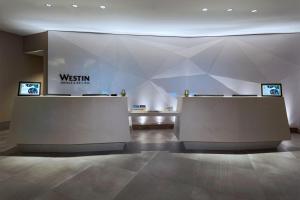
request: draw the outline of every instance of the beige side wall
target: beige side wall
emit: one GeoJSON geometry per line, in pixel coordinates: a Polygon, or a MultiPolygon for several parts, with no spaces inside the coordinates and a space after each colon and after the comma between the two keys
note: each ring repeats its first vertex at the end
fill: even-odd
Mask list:
{"type": "Polygon", "coordinates": [[[43,78],[43,58],[38,56],[26,55],[23,52],[23,37],[0,31],[0,122],[10,121],[11,117],[11,112],[13,104],[14,98],[17,94],[18,88],[18,82],[23,80],[24,81],[38,81],[42,82],[43,78]]]}
{"type": "Polygon", "coordinates": [[[23,39],[23,46],[24,52],[27,52],[41,50],[47,51],[48,45],[48,32],[42,32],[44,33],[32,34],[34,35],[24,36],[23,39]]]}

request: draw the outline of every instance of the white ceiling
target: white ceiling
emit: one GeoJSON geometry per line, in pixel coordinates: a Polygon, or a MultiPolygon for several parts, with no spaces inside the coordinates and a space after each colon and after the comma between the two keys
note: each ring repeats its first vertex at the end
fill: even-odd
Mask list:
{"type": "Polygon", "coordinates": [[[254,34],[271,33],[285,33],[300,32],[300,0],[0,0],[0,29],[22,35],[26,35],[49,30],[74,31],[93,32],[147,35],[176,36],[209,36],[232,35],[254,34]],[[44,5],[50,2],[54,6],[49,8],[44,5]],[[71,5],[75,2],[79,7],[74,9],[71,5]],[[105,5],[107,8],[103,10],[98,6],[105,5]],[[251,13],[252,9],[257,9],[258,13],[251,13]],[[229,8],[233,8],[232,12],[224,11],[229,8]],[[202,11],[203,8],[208,8],[207,12],[202,11]]]}

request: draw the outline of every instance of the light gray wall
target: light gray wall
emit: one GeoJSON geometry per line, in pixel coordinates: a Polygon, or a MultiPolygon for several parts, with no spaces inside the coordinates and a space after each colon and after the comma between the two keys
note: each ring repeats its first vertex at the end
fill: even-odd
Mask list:
{"type": "Polygon", "coordinates": [[[289,120],[292,126],[300,126],[299,86],[300,68],[300,34],[255,35],[250,36],[214,37],[188,38],[168,37],[135,36],[85,33],[61,32],[50,32],[49,34],[48,65],[49,93],[69,93],[73,95],[80,95],[84,93],[98,93],[106,91],[110,93],[119,93],[123,87],[127,90],[130,104],[146,104],[149,109],[162,109],[166,106],[172,105],[176,109],[176,96],[183,94],[184,89],[189,89],[191,93],[232,95],[233,94],[260,94],[260,82],[282,82],[284,86],[284,94],[286,98],[289,120]],[[91,85],[66,85],[60,84],[59,73],[67,73],[77,75],[91,75],[91,85]]]}

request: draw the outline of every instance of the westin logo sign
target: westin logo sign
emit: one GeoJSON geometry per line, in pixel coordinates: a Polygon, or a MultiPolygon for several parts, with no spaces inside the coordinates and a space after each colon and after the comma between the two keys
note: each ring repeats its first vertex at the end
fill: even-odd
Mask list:
{"type": "Polygon", "coordinates": [[[59,74],[61,82],[61,84],[90,84],[90,76],[75,75],[65,74],[59,74]]]}

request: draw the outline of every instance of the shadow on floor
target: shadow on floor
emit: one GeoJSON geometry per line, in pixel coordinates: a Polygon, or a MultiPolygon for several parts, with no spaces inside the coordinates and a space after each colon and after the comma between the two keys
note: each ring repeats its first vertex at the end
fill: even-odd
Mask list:
{"type": "Polygon", "coordinates": [[[300,134],[292,134],[292,140],[288,141],[284,141],[277,149],[251,150],[236,150],[232,151],[224,150],[220,151],[212,150],[207,151],[203,150],[196,151],[194,150],[186,150],[182,142],[179,142],[175,135],[173,130],[141,130],[139,131],[132,131],[131,134],[132,138],[132,142],[127,143],[123,151],[108,151],[94,152],[72,153],[22,153],[16,148],[11,149],[5,152],[0,153],[0,155],[23,156],[31,156],[54,157],[72,157],[81,156],[102,155],[125,154],[137,154],[143,151],[167,151],[173,153],[191,153],[198,154],[196,153],[209,154],[253,154],[266,153],[277,152],[296,151],[300,151],[300,134]]]}
{"type": "MultiPolygon", "coordinates": [[[[283,150],[277,149],[253,150],[236,150],[232,151],[224,150],[186,150],[182,142],[177,142],[155,143],[147,143],[131,142],[126,144],[126,146],[123,151],[108,151],[92,152],[70,153],[29,153],[31,152],[25,153],[21,152],[16,149],[11,150],[5,154],[8,156],[28,156],[33,157],[31,156],[42,157],[80,157],[84,156],[105,155],[110,155],[117,154],[115,155],[126,154],[138,154],[144,151],[164,151],[172,153],[178,153],[197,154],[201,153],[202,154],[257,154],[264,153],[283,152],[283,150]]],[[[295,148],[294,151],[299,151],[300,148],[295,148]]]]}

